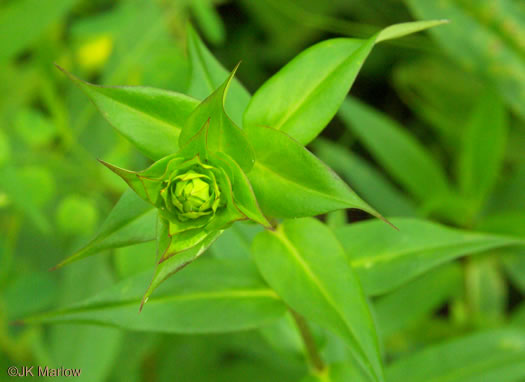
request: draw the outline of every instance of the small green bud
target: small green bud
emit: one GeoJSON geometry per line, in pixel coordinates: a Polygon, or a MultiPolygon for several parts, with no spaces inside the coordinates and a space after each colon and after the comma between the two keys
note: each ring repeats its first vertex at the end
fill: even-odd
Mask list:
{"type": "Polygon", "coordinates": [[[168,177],[163,180],[163,187],[160,192],[163,207],[175,218],[180,222],[198,219],[204,217],[212,218],[221,204],[221,192],[214,171],[222,171],[198,161],[191,164],[190,168],[186,169],[177,169],[171,173],[168,177]]]}

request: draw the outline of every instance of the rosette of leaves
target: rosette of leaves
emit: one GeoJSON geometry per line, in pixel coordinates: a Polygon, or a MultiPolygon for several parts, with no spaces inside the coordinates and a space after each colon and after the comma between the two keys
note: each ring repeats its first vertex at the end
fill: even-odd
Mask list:
{"type": "Polygon", "coordinates": [[[222,106],[226,91],[237,69],[236,67],[227,80],[191,113],[179,139],[181,149],[174,153],[158,160],[145,170],[138,172],[126,170],[101,161],[110,169],[125,180],[133,191],[142,199],[156,208],[160,227],[159,242],[159,262],[161,263],[175,255],[195,247],[213,237],[236,221],[243,220],[250,220],[270,228],[270,223],[261,211],[254,193],[246,174],[252,168],[254,161],[253,149],[242,130],[234,124],[224,112],[222,106]]]}
{"type": "Polygon", "coordinates": [[[187,43],[192,70],[188,95],[146,87],[112,87],[92,85],[66,73],[89,97],[107,120],[145,155],[155,162],[146,170],[135,172],[101,162],[127,182],[132,191],[124,193],[93,240],[58,266],[93,255],[102,251],[152,240],[157,241],[157,263],[152,282],[145,295],[144,301],[162,281],[200,256],[234,221],[247,220],[271,229],[271,224],[284,219],[314,216],[339,209],[358,208],[382,219],[382,217],[321,161],[305,148],[327,125],[345,98],[363,63],[376,43],[418,31],[442,23],[430,21],[400,24],[386,28],[368,39],[339,38],[325,41],[313,46],[295,58],[271,78],[252,96],[234,76],[237,67],[229,74],[206,48],[192,28],[188,28],[187,43]]]}

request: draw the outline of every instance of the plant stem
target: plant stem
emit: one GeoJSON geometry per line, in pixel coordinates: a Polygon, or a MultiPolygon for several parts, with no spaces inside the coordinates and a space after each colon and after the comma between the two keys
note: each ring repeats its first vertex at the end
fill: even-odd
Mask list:
{"type": "Polygon", "coordinates": [[[298,313],[291,309],[289,309],[295,321],[300,333],[302,339],[305,346],[306,354],[309,364],[312,370],[315,374],[322,375],[326,371],[326,367],[320,355],[316,344],[312,334],[305,319],[298,313]]]}

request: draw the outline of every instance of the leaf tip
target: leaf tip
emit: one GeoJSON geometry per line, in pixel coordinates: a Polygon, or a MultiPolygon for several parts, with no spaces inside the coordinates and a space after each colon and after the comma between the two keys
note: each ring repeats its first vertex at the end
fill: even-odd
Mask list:
{"type": "Polygon", "coordinates": [[[60,66],[60,65],[55,62],[52,64],[59,70],[65,73],[66,73],[66,70],[60,66]]]}
{"type": "Polygon", "coordinates": [[[392,223],[387,219],[383,217],[381,217],[381,221],[382,220],[397,231],[401,231],[400,230],[397,226],[392,223]]]}
{"type": "Polygon", "coordinates": [[[111,164],[101,159],[97,159],[98,161],[110,170],[115,173],[121,177],[129,184],[128,179],[127,177],[132,174],[137,174],[133,171],[127,170],[111,164]]]}
{"type": "Polygon", "coordinates": [[[142,300],[139,308],[139,315],[142,312],[144,305],[147,301],[148,298],[145,296],[147,295],[145,295],[142,300]]]}
{"type": "Polygon", "coordinates": [[[55,67],[63,73],[72,81],[80,87],[81,84],[85,82],[68,71],[55,62],[56,63],[53,63],[55,67]]]}
{"type": "Polygon", "coordinates": [[[374,210],[370,211],[366,211],[370,213],[372,213],[371,214],[384,222],[393,228],[397,231],[400,231],[400,229],[386,218],[378,212],[374,210]]]}

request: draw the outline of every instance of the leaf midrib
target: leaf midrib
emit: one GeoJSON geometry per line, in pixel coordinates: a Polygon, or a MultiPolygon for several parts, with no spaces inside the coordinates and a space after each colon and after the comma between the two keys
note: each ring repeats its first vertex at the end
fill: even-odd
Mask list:
{"type": "Polygon", "coordinates": [[[362,206],[358,207],[358,206],[354,204],[339,198],[332,195],[321,192],[316,189],[307,187],[293,180],[288,178],[273,170],[269,167],[263,164],[262,164],[261,160],[256,160],[254,166],[258,166],[264,168],[269,172],[282,179],[286,182],[294,185],[310,193],[319,195],[326,199],[335,201],[347,206],[350,208],[362,208],[362,206]]]}
{"type": "MultiPolygon", "coordinates": [[[[179,135],[183,127],[179,127],[176,125],[171,123],[167,120],[160,118],[162,117],[152,115],[147,113],[140,109],[131,106],[123,102],[117,98],[111,96],[105,93],[96,92],[111,100],[119,105],[123,106],[129,110],[136,112],[134,113],[147,117],[144,119],[150,119],[156,122],[157,124],[176,130],[179,135]]],[[[98,104],[96,101],[97,107],[102,114],[105,115],[107,120],[110,121],[106,114],[98,104]]],[[[181,98],[188,98],[188,102],[189,101],[195,100],[190,97],[185,96],[181,98]]],[[[82,84],[91,87],[96,87],[96,85],[88,84],[82,84]]],[[[195,107],[199,104],[196,100],[195,107]]]]}
{"type": "Polygon", "coordinates": [[[130,220],[123,224],[118,226],[111,230],[105,233],[100,236],[98,234],[95,239],[90,242],[84,247],[71,256],[69,259],[80,256],[85,252],[106,239],[111,235],[122,229],[123,229],[135,222],[154,210],[154,208],[152,207],[134,217],[130,220]]]}
{"type": "MultiPolygon", "coordinates": [[[[354,268],[368,268],[366,264],[371,264],[372,266],[378,263],[391,261],[414,254],[425,253],[431,251],[437,251],[449,248],[449,247],[453,249],[464,244],[483,244],[482,240],[489,240],[489,238],[471,238],[469,241],[463,239],[461,242],[452,244],[438,245],[422,249],[401,251],[388,253],[382,255],[370,257],[360,257],[360,258],[351,260],[351,263],[354,268]]],[[[507,241],[503,238],[490,238],[496,242],[492,244],[488,242],[484,245],[505,246],[521,243],[519,240],[509,240],[507,241]],[[501,242],[497,242],[499,239],[501,242]]]]}
{"type": "MultiPolygon", "coordinates": [[[[206,300],[215,299],[219,300],[222,299],[267,298],[274,299],[279,301],[280,299],[274,291],[268,288],[258,288],[254,289],[236,289],[217,291],[196,292],[177,295],[168,295],[150,298],[148,301],[148,306],[155,304],[159,304],[179,301],[206,300]]],[[[86,306],[80,306],[68,308],[61,310],[36,316],[27,320],[28,322],[33,321],[44,321],[65,315],[70,314],[87,313],[105,309],[112,309],[135,305],[139,306],[142,298],[136,298],[127,300],[104,303],[105,302],[96,303],[86,306]]]]}
{"type": "MultiPolygon", "coordinates": [[[[367,355],[358,340],[358,338],[354,333],[353,329],[347,322],[343,313],[339,308],[338,304],[334,301],[329,293],[306,262],[301,256],[291,241],[281,232],[277,231],[272,233],[289,250],[293,257],[303,270],[305,274],[319,290],[325,299],[338,315],[344,326],[357,345],[357,350],[363,358],[363,361],[369,362],[367,355]]],[[[371,368],[375,376],[376,372],[375,369],[372,366],[371,368]]]]}
{"type": "Polygon", "coordinates": [[[321,87],[324,81],[330,77],[344,65],[350,59],[363,49],[363,48],[369,40],[365,39],[362,39],[362,45],[345,58],[337,65],[330,71],[325,74],[308,92],[305,92],[303,97],[299,101],[294,104],[297,106],[288,108],[288,112],[279,119],[273,127],[277,130],[280,130],[285,123],[291,119],[304,105],[311,96],[314,93],[321,87]]]}

